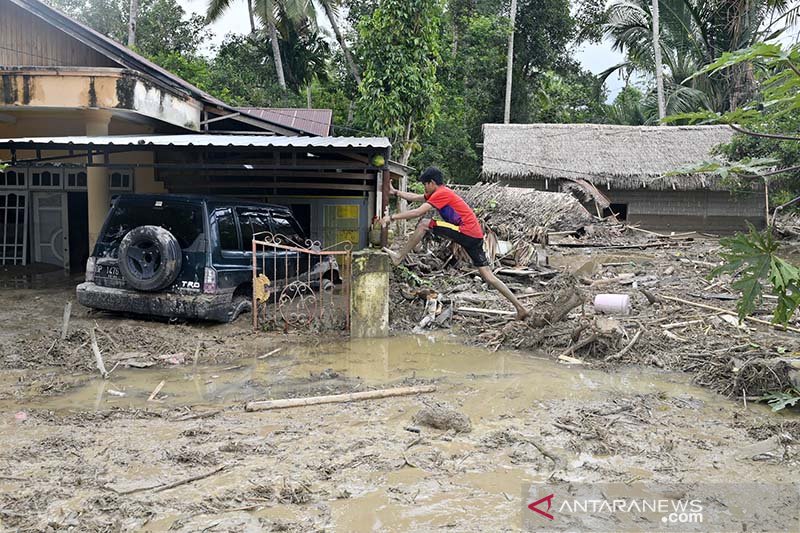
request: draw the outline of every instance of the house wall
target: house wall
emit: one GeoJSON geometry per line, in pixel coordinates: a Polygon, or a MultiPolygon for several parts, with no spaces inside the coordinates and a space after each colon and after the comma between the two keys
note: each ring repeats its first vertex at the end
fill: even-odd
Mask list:
{"type": "MultiPolygon", "coordinates": [[[[718,233],[730,233],[746,229],[747,220],[757,227],[763,227],[765,223],[764,191],[754,191],[734,195],[726,191],[691,190],[687,191],[643,189],[629,190],[597,187],[614,204],[625,204],[627,208],[627,221],[652,230],[701,230],[718,233]]],[[[504,184],[514,187],[524,187],[556,192],[563,190],[558,179],[527,178],[523,179],[499,180],[504,184]]],[[[591,213],[595,213],[594,205],[590,203],[585,205],[591,213]]]]}
{"type": "Polygon", "coordinates": [[[0,0],[0,65],[13,66],[74,66],[113,67],[118,65],[106,57],[28,12],[5,0],[0,0]]]}
{"type": "Polygon", "coordinates": [[[715,233],[730,233],[747,229],[746,221],[763,228],[765,221],[764,193],[753,192],[736,195],[726,191],[662,191],[640,190],[610,190],[600,189],[614,204],[627,204],[628,208],[627,221],[652,229],[689,231],[690,230],[703,230],[715,233]]]}

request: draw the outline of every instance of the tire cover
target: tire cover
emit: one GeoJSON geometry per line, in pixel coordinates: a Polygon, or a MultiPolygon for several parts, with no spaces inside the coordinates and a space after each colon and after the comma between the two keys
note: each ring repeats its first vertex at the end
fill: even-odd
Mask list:
{"type": "Polygon", "coordinates": [[[120,244],[118,254],[120,271],[129,286],[140,291],[157,291],[165,288],[175,281],[182,267],[182,257],[180,245],[175,237],[167,230],[158,226],[147,225],[135,228],[126,234],[120,244]]]}

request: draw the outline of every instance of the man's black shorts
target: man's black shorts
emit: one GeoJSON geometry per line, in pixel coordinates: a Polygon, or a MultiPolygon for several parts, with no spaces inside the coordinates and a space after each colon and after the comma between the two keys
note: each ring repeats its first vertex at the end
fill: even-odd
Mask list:
{"type": "Polygon", "coordinates": [[[465,235],[453,229],[439,225],[435,225],[428,229],[435,235],[447,238],[457,243],[463,247],[470,257],[475,267],[480,267],[489,266],[488,260],[483,249],[483,239],[465,235]]]}

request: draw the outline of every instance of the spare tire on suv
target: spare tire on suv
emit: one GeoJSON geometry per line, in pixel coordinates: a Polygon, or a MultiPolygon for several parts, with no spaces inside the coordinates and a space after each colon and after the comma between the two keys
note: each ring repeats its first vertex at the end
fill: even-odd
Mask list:
{"type": "Polygon", "coordinates": [[[167,230],[158,226],[146,225],[134,228],[126,234],[120,243],[118,251],[119,268],[122,275],[129,286],[140,291],[157,291],[163,289],[173,283],[181,270],[182,262],[181,248],[175,236],[167,230]]]}

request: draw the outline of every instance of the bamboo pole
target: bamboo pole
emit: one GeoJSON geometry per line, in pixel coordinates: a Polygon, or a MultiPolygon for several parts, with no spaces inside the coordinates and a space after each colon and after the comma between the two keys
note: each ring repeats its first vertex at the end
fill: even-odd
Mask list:
{"type": "MultiPolygon", "coordinates": [[[[666,295],[659,295],[658,298],[673,301],[700,308],[717,312],[735,315],[736,312],[722,308],[704,304],[666,295]]],[[[773,327],[780,330],[789,331],[800,333],[800,329],[789,326],[785,326],[780,324],[776,324],[760,319],[753,317],[747,316],[743,319],[756,323],[773,327]]]]}
{"type": "Polygon", "coordinates": [[[248,402],[244,409],[249,412],[263,410],[268,410],[306,406],[330,403],[341,403],[353,401],[385,398],[389,397],[410,395],[434,392],[437,386],[429,385],[430,386],[407,387],[395,388],[334,395],[320,396],[248,402]]]}

